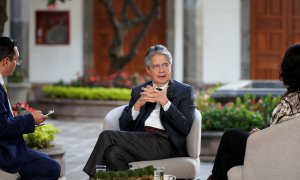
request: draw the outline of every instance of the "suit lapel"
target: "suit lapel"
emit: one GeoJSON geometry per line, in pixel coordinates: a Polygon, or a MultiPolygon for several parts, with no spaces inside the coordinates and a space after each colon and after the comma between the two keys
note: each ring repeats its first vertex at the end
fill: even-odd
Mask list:
{"type": "Polygon", "coordinates": [[[8,110],[9,108],[11,116],[13,116],[14,118],[13,112],[11,107],[10,102],[8,98],[8,95],[5,85],[4,85],[0,83],[2,90],[5,94],[6,97],[5,97],[7,100],[8,110]]]}
{"type": "Polygon", "coordinates": [[[167,96],[170,101],[172,102],[175,98],[176,96],[175,97],[176,91],[176,89],[174,85],[174,81],[172,80],[170,80],[168,85],[169,85],[167,92],[167,96]]]}
{"type": "MultiPolygon", "coordinates": [[[[145,121],[150,115],[154,109],[156,105],[156,103],[146,103],[144,107],[143,105],[140,110],[140,114],[142,115],[140,119],[140,121],[141,119],[144,123],[145,121]]],[[[169,85],[167,92],[167,96],[170,101],[171,102],[175,100],[176,88],[174,84],[174,81],[172,80],[170,80],[168,85],[169,85]]],[[[152,85],[152,82],[151,82],[146,85],[152,85]]],[[[160,112],[162,109],[161,107],[160,112]]],[[[161,115],[163,114],[162,112],[161,115]]],[[[139,124],[138,122],[137,124],[139,124]]]]}

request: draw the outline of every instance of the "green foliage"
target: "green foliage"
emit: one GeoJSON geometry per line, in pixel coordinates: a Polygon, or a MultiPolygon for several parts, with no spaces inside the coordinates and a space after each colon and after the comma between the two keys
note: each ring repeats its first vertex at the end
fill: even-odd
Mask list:
{"type": "Polygon", "coordinates": [[[80,87],[62,86],[46,85],[48,86],[44,86],[42,90],[44,94],[48,97],[53,98],[76,99],[89,100],[129,100],[131,96],[131,90],[126,88],[113,88],[93,87],[80,87]]]}
{"type": "Polygon", "coordinates": [[[107,172],[100,171],[95,174],[95,180],[100,179],[112,180],[115,179],[137,179],[142,177],[146,179],[150,179],[152,175],[153,177],[154,171],[154,167],[152,166],[147,166],[147,167],[135,169],[131,169],[124,171],[115,171],[117,172],[111,171],[105,171],[107,172]]]}
{"type": "Polygon", "coordinates": [[[213,87],[210,88],[205,91],[201,91],[197,97],[196,96],[196,101],[197,109],[199,109],[202,114],[204,113],[211,108],[214,108],[216,106],[221,106],[221,104],[216,102],[212,96],[216,89],[222,85],[218,84],[217,86],[213,87]]]}
{"type": "Polygon", "coordinates": [[[255,127],[261,127],[265,124],[264,123],[262,115],[258,112],[248,110],[245,106],[236,107],[235,105],[229,105],[231,106],[226,106],[222,108],[211,108],[206,111],[207,112],[203,114],[203,129],[208,130],[221,130],[223,131],[229,128],[237,127],[244,130],[249,130],[255,127]]]}
{"type": "Polygon", "coordinates": [[[237,98],[235,102],[231,102],[224,104],[215,101],[212,95],[216,87],[215,87],[199,93],[201,94],[196,98],[197,109],[199,109],[203,116],[202,121],[202,126],[203,130],[218,130],[223,131],[230,128],[239,128],[248,131],[255,127],[262,128],[268,125],[271,119],[272,112],[275,107],[280,101],[280,96],[273,96],[270,94],[266,96],[261,98],[257,98],[253,95],[250,94],[246,94],[242,97],[237,98]]]}
{"type": "Polygon", "coordinates": [[[43,149],[52,147],[52,146],[51,142],[54,141],[56,133],[60,132],[60,130],[53,125],[51,124],[44,124],[46,125],[38,126],[36,127],[34,133],[26,134],[23,135],[25,142],[26,143],[28,147],[33,148],[39,149],[43,149]]]}

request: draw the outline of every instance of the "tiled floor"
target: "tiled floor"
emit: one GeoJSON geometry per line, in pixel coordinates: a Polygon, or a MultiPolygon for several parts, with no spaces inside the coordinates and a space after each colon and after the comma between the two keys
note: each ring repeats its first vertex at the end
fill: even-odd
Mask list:
{"type": "MultiPolygon", "coordinates": [[[[67,152],[65,156],[66,160],[66,180],[87,180],[88,176],[82,171],[82,169],[88,158],[90,154],[100,132],[102,128],[102,119],[91,119],[83,118],[81,119],[77,118],[76,120],[70,119],[65,119],[61,120],[59,119],[45,121],[51,123],[52,123],[62,130],[62,132],[58,134],[55,142],[59,144],[63,144],[67,152]]],[[[206,180],[211,171],[212,167],[212,163],[208,162],[201,162],[200,175],[197,179],[202,180],[206,180]]]]}

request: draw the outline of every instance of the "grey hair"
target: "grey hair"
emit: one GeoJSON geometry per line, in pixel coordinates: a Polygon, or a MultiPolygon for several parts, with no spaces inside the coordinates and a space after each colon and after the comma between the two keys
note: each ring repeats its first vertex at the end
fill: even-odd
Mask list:
{"type": "Polygon", "coordinates": [[[172,56],[168,49],[165,46],[161,45],[155,45],[148,48],[148,49],[145,56],[144,62],[146,67],[149,68],[151,65],[151,60],[152,58],[155,54],[159,54],[163,55],[167,58],[169,63],[172,64],[172,56]]]}

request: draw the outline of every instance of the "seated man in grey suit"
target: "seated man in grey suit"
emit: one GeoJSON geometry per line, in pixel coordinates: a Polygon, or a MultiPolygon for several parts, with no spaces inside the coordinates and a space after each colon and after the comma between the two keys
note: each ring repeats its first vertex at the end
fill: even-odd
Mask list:
{"type": "Polygon", "coordinates": [[[148,49],[145,56],[145,67],[148,74],[152,80],[133,88],[129,105],[125,107],[119,120],[120,127],[121,131],[117,131],[107,130],[100,133],[98,140],[83,170],[85,172],[92,177],[95,175],[95,168],[96,164],[106,165],[109,170],[124,170],[129,169],[128,163],[136,161],[165,159],[166,158],[188,156],[186,148],[186,138],[192,126],[195,114],[194,91],[192,87],[171,79],[171,74],[172,57],[167,48],[161,45],[155,45],[148,49]]]}

